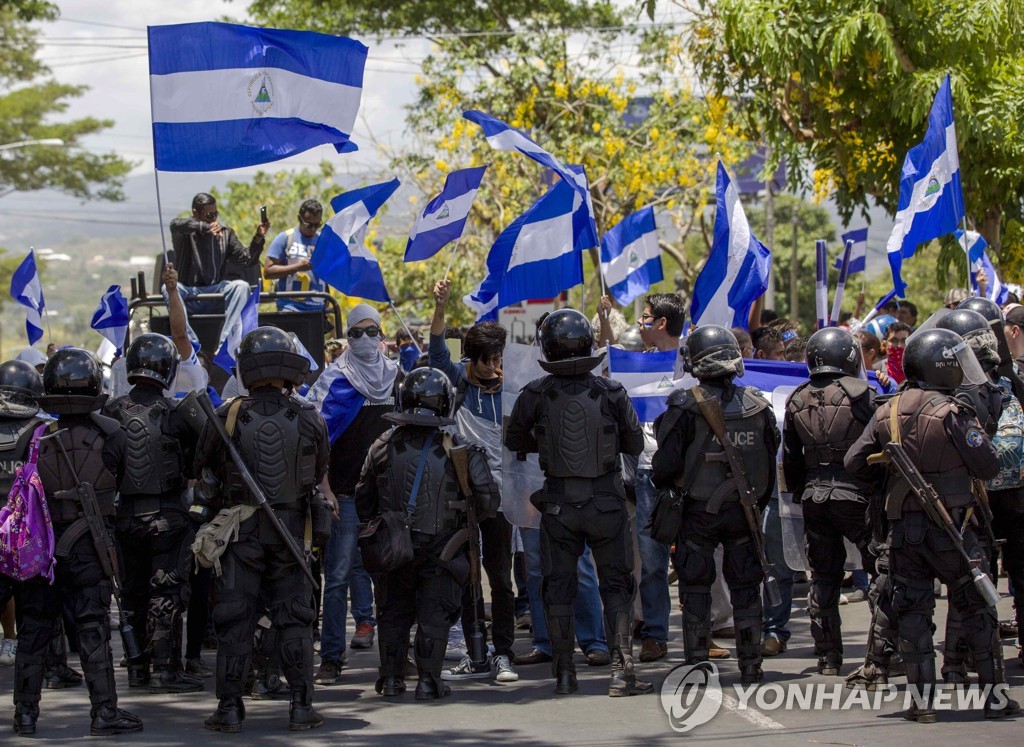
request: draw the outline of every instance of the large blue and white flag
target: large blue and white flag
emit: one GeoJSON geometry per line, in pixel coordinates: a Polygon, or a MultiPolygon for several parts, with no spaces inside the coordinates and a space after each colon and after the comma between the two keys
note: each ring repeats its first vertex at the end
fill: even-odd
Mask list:
{"type": "Polygon", "coordinates": [[[652,285],[663,280],[663,271],[653,206],[648,206],[631,214],[603,235],[601,242],[601,269],[609,292],[620,304],[625,305],[641,294],[648,292],[652,285]]]}
{"type": "Polygon", "coordinates": [[[328,429],[329,440],[332,444],[353,421],[359,413],[366,398],[349,382],[336,361],[326,367],[306,395],[306,399],[316,407],[323,417],[328,429]]]}
{"type": "Polygon", "coordinates": [[[980,271],[984,271],[987,276],[986,297],[1001,306],[1007,302],[1010,291],[1001,281],[995,268],[987,254],[987,242],[978,232],[957,230],[955,236],[967,255],[970,266],[970,275],[972,290],[976,293],[980,293],[980,287],[977,276],[980,271]]]}
{"type": "Polygon", "coordinates": [[[905,159],[901,175],[898,209],[893,229],[886,246],[895,286],[899,296],[904,297],[905,285],[901,276],[902,260],[914,255],[918,245],[955,231],[965,215],[960,176],[954,117],[949,76],[947,75],[936,95],[928,117],[928,129],[922,142],[910,149],[905,159]]]}
{"type": "MultiPolygon", "coordinates": [[[[852,242],[852,249],[848,267],[847,276],[866,271],[866,260],[868,228],[864,228],[852,230],[842,234],[841,238],[844,250],[847,242],[852,242]]],[[[834,264],[835,269],[840,269],[843,259],[842,251],[834,264]]]]}
{"type": "Polygon", "coordinates": [[[694,324],[717,324],[728,327],[748,328],[750,307],[767,290],[771,253],[754,235],[747,221],[738,193],[719,159],[716,186],[717,206],[713,244],[709,257],[694,285],[691,307],[691,317],[694,324]]]}
{"type": "Polygon", "coordinates": [[[233,375],[236,364],[235,354],[244,336],[258,327],[259,285],[257,285],[251,293],[234,324],[222,343],[220,348],[212,361],[233,375]]]}
{"type": "Polygon", "coordinates": [[[45,303],[40,279],[34,256],[34,251],[31,250],[12,276],[10,288],[10,295],[16,301],[27,308],[26,321],[26,328],[29,344],[33,344],[43,336],[43,315],[45,311],[45,303]]]}
{"type": "Polygon", "coordinates": [[[441,193],[427,204],[411,231],[404,257],[405,262],[427,260],[447,244],[460,238],[463,232],[474,200],[487,166],[457,170],[447,176],[441,193]]]}
{"type": "Polygon", "coordinates": [[[116,348],[115,355],[122,355],[130,317],[128,305],[119,285],[111,285],[103,295],[89,325],[111,343],[116,348]]]}
{"type": "Polygon", "coordinates": [[[229,169],[276,161],[323,144],[332,144],[339,153],[357,150],[350,138],[360,103],[368,47],[352,39],[305,31],[255,28],[225,23],[206,22],[149,27],[148,34],[155,165],[158,170],[185,172],[229,169]]]}
{"type": "Polygon", "coordinates": [[[607,363],[609,371],[609,377],[621,383],[626,389],[632,400],[641,423],[650,423],[664,410],[668,395],[679,386],[677,379],[682,373],[680,369],[680,356],[678,350],[647,352],[630,351],[609,346],[607,363]]]}
{"type": "Polygon", "coordinates": [[[346,192],[334,198],[330,203],[335,213],[322,229],[310,262],[317,276],[346,295],[386,303],[391,302],[377,257],[365,246],[363,228],[400,185],[398,178],[388,182],[346,192]]]}
{"type": "Polygon", "coordinates": [[[551,153],[540,146],[524,132],[499,119],[479,111],[470,110],[463,113],[464,118],[480,126],[489,144],[496,150],[521,153],[555,172],[565,181],[572,185],[584,200],[584,206],[589,222],[580,238],[587,248],[597,246],[598,241],[589,186],[583,170],[566,165],[551,153]]]}
{"type": "MultiPolygon", "coordinates": [[[[464,298],[464,302],[476,311],[478,322],[497,319],[497,310],[521,301],[551,298],[583,281],[582,251],[592,245],[588,243],[591,219],[582,206],[586,203],[571,184],[561,179],[501,233],[492,246],[486,262],[487,274],[478,287],[464,298]]],[[[584,176],[583,167],[571,166],[584,176]]]]}

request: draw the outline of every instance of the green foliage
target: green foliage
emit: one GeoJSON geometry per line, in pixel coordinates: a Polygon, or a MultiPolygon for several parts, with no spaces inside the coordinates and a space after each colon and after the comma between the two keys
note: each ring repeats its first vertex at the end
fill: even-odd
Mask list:
{"type": "Polygon", "coordinates": [[[998,252],[1007,220],[1020,219],[1024,192],[1024,5],[1018,0],[847,0],[721,0],[700,5],[685,36],[701,78],[715,89],[740,98],[757,115],[777,159],[786,158],[794,184],[812,181],[819,196],[833,195],[846,218],[872,197],[895,213],[900,172],[905,152],[922,138],[931,102],[945,74],[951,74],[961,170],[969,218],[998,252]]]}

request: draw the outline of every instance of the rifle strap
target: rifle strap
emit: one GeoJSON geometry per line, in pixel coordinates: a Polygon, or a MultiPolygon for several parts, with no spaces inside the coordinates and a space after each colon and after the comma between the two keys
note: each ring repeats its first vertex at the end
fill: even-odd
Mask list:
{"type": "Polygon", "coordinates": [[[239,397],[234,399],[229,407],[227,419],[226,418],[225,430],[230,437],[233,437],[237,423],[238,414],[242,403],[242,398],[239,397]]]}
{"type": "Polygon", "coordinates": [[[742,498],[747,486],[743,485],[746,477],[741,474],[736,474],[732,467],[733,462],[741,460],[740,455],[736,453],[735,447],[724,427],[724,417],[719,402],[711,397],[707,397],[699,385],[689,389],[697,402],[701,415],[707,423],[711,431],[727,454],[730,479],[721,486],[707,503],[706,509],[708,513],[717,514],[725,497],[728,493],[735,492],[742,498]],[[707,417],[708,410],[712,413],[713,417],[707,417]],[[725,490],[727,485],[732,490],[725,490]]]}

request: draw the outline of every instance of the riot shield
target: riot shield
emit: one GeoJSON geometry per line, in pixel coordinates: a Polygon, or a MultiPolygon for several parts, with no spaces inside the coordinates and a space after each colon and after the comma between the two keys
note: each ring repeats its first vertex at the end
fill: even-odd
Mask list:
{"type": "MultiPolygon", "coordinates": [[[[540,470],[537,454],[528,454],[526,461],[521,461],[502,444],[502,509],[509,522],[516,526],[535,528],[540,527],[540,514],[530,501],[531,495],[543,487],[543,476],[540,470]]],[[[507,424],[520,390],[531,381],[545,375],[539,365],[542,354],[539,346],[512,343],[506,347],[503,359],[502,405],[503,423],[507,424]]]]}

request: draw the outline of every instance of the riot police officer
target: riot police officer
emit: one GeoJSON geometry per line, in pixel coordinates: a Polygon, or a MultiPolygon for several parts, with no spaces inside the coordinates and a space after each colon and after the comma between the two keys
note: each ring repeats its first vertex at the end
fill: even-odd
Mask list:
{"type": "MultiPolygon", "coordinates": [[[[365,523],[389,510],[408,516],[413,553],[413,560],[390,570],[375,573],[379,639],[380,670],[375,690],[388,698],[405,692],[404,671],[411,625],[417,623],[414,651],[419,678],[415,693],[416,700],[436,700],[451,693],[440,677],[450,628],[461,615],[463,591],[469,572],[465,541],[454,542],[453,537],[465,523],[465,512],[454,504],[459,498],[459,479],[449,450],[467,443],[461,436],[441,433],[440,427],[453,424],[454,390],[448,378],[438,369],[419,368],[406,375],[399,388],[399,411],[383,416],[398,425],[383,434],[371,446],[353,497],[360,520],[365,523]]],[[[467,478],[472,494],[463,498],[474,503],[478,518],[493,517],[500,500],[482,448],[468,444],[467,478]]],[[[477,537],[467,535],[469,542],[478,542],[477,537]]]]}
{"type": "Polygon", "coordinates": [[[913,465],[935,490],[961,534],[963,547],[977,565],[985,565],[974,530],[968,520],[975,501],[972,491],[972,478],[987,479],[998,473],[998,455],[974,413],[952,396],[963,385],[979,385],[987,379],[969,346],[955,332],[938,328],[916,332],[908,341],[903,367],[908,377],[900,394],[882,405],[843,461],[849,473],[875,486],[886,486],[886,514],[891,522],[889,544],[899,645],[907,670],[908,683],[917,689],[918,696],[904,716],[910,720],[928,724],[937,720],[934,705],[935,668],[933,642],[934,578],[938,578],[950,588],[949,601],[961,614],[963,632],[976,665],[980,684],[995,686],[985,701],[985,716],[994,718],[1019,711],[1019,705],[1010,699],[994,653],[998,642],[995,614],[971,579],[971,567],[943,528],[931,520],[903,475],[868,460],[892,441],[902,444],[913,465]]]}
{"type": "MultiPolygon", "coordinates": [[[[291,688],[289,729],[302,730],[320,726],[324,720],[313,707],[312,589],[272,522],[256,506],[256,502],[214,428],[206,424],[198,441],[196,467],[200,474],[197,508],[225,510],[221,514],[239,521],[237,539],[228,544],[220,560],[222,572],[215,580],[214,624],[218,639],[216,685],[219,707],[204,723],[209,731],[240,732],[245,715],[242,697],[252,658],[257,609],[261,590],[265,593],[271,623],[279,632],[279,661],[291,688]]],[[[224,404],[217,411],[242,458],[292,539],[301,546],[318,487],[326,473],[329,454],[325,422],[312,406],[292,394],[291,389],[304,381],[310,362],[299,353],[291,337],[276,327],[259,327],[244,336],[236,355],[239,377],[250,393],[224,404]]]]}
{"type": "Polygon", "coordinates": [[[863,377],[859,345],[847,331],[837,328],[825,328],[813,334],[807,345],[806,358],[810,381],[796,388],[786,403],[783,432],[783,468],[786,484],[803,508],[806,551],[812,575],[808,599],[808,608],[819,674],[839,675],[843,653],[839,601],[846,557],[845,537],[860,550],[865,569],[874,576],[874,568],[868,548],[870,533],[866,518],[868,500],[866,487],[846,472],[842,462],[846,452],[861,434],[874,413],[874,391],[863,377]]]}
{"type": "Polygon", "coordinates": [[[137,631],[144,631],[142,658],[128,662],[129,684],[135,687],[149,686],[149,693],[184,693],[204,689],[201,679],[182,673],[181,650],[184,614],[188,606],[191,526],[181,497],[192,462],[196,433],[163,393],[174,381],[179,359],[174,343],[163,335],[148,333],[133,339],[125,354],[127,378],[133,389],[107,405],[105,414],[119,421],[126,436],[125,466],[119,489],[117,533],[125,561],[126,606],[137,631]]]}
{"type": "Polygon", "coordinates": [[[684,495],[682,532],[676,540],[674,562],[680,581],[680,594],[683,607],[684,647],[687,663],[699,663],[709,658],[711,588],[716,576],[714,552],[720,543],[724,549],[723,571],[733,605],[739,666],[743,683],[754,683],[762,679],[761,626],[762,608],[761,585],[765,577],[747,515],[740,503],[740,488],[722,445],[714,438],[712,428],[699,409],[698,397],[711,400],[721,413],[725,429],[742,460],[753,496],[763,508],[773,492],[779,435],[770,403],[755,389],[736,385],[733,380],[744,372],[739,346],[731,330],[715,325],[701,325],[686,339],[687,366],[701,384],[692,390],[676,390],[669,398],[667,411],[654,423],[658,446],[652,462],[654,485],[660,489],[675,489],[684,495]]]}
{"type": "Polygon", "coordinates": [[[35,734],[44,669],[44,654],[54,634],[53,622],[66,605],[72,610],[78,635],[79,652],[91,703],[91,735],[102,736],[139,731],[144,727],[139,718],[118,708],[110,641],[109,613],[112,587],[85,521],[79,494],[75,490],[78,481],[92,486],[100,514],[108,524],[105,531],[113,531],[115,494],[125,450],[124,436],[117,422],[98,413],[104,402],[101,366],[95,357],[87,351],[70,348],[57,351],[47,362],[43,372],[44,395],[38,399],[41,408],[59,419],[47,427],[47,438],[40,444],[38,468],[51,516],[56,544],[56,568],[54,585],[39,577],[20,584],[15,594],[22,621],[15,667],[14,698],[15,705],[14,730],[20,734],[35,734]]]}
{"type": "Polygon", "coordinates": [[[506,432],[505,445],[521,459],[535,451],[545,476],[544,488],[531,498],[541,513],[542,593],[551,642],[557,694],[571,694],[579,689],[574,664],[573,605],[577,590],[577,562],[586,545],[591,548],[598,572],[607,628],[613,637],[610,697],[649,693],[652,684],[636,679],[632,649],[632,605],[634,593],[632,537],[620,467],[622,453],[637,455],[643,451],[643,432],[623,385],[590,373],[604,358],[593,355],[594,337],[589,321],[579,311],[564,309],[548,314],[537,331],[545,360],[539,365],[550,374],[526,385],[517,399],[506,432]]]}

